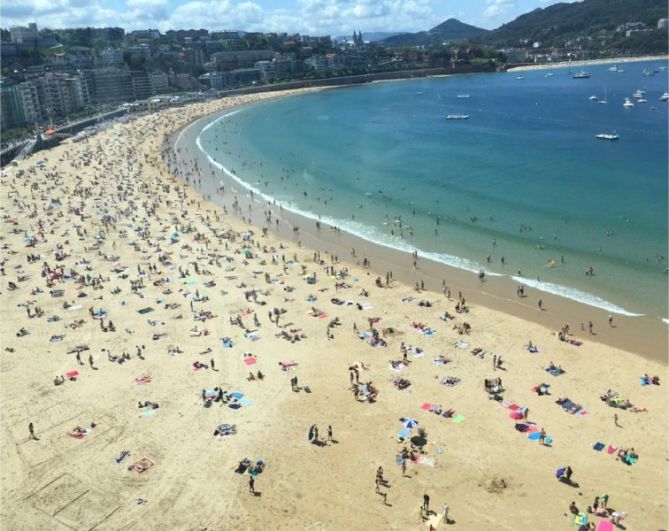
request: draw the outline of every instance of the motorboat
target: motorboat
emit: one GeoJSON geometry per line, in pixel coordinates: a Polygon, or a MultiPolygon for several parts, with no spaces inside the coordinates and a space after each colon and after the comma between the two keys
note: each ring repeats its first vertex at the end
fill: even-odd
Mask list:
{"type": "Polygon", "coordinates": [[[643,90],[637,89],[637,91],[631,95],[635,98],[638,99],[639,99],[644,97],[646,93],[643,90]]]}
{"type": "Polygon", "coordinates": [[[448,114],[445,119],[452,120],[464,120],[469,118],[469,114],[448,114]]]}
{"type": "Polygon", "coordinates": [[[594,101],[598,100],[598,97],[595,95],[591,95],[589,98],[590,101],[594,101]]]}
{"type": "Polygon", "coordinates": [[[573,79],[585,79],[590,78],[590,74],[582,70],[581,72],[577,73],[572,76],[573,79]]]}
{"type": "Polygon", "coordinates": [[[596,139],[607,140],[612,141],[619,140],[619,136],[615,131],[611,133],[600,133],[595,135],[596,139]]]}
{"type": "Polygon", "coordinates": [[[470,98],[470,95],[468,94],[459,94],[458,93],[457,98],[463,99],[470,98]]]}
{"type": "Polygon", "coordinates": [[[631,108],[634,107],[634,103],[629,99],[631,98],[625,98],[625,100],[623,104],[623,107],[627,108],[631,108]]]}
{"type": "Polygon", "coordinates": [[[659,101],[663,101],[665,102],[669,101],[669,92],[665,92],[659,97],[659,101]]]}

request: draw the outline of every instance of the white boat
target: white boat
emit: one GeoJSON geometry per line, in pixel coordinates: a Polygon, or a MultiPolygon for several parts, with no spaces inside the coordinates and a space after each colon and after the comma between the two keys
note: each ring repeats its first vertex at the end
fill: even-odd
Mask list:
{"type": "Polygon", "coordinates": [[[463,99],[470,98],[470,95],[468,94],[459,94],[458,93],[457,98],[463,99]]]}
{"type": "Polygon", "coordinates": [[[598,100],[598,103],[601,104],[607,104],[607,89],[605,89],[605,95],[603,99],[598,100]]]}
{"type": "Polygon", "coordinates": [[[669,92],[665,92],[659,97],[659,101],[669,101],[669,92]]]}
{"type": "Polygon", "coordinates": [[[623,104],[623,107],[628,108],[634,107],[634,103],[629,99],[631,98],[625,98],[625,100],[623,104]]]}
{"type": "Polygon", "coordinates": [[[451,120],[461,120],[468,119],[470,115],[466,114],[450,114],[446,116],[446,119],[451,120]]]}
{"type": "Polygon", "coordinates": [[[595,95],[591,95],[589,98],[589,100],[594,101],[598,100],[598,97],[595,95]]]}
{"type": "Polygon", "coordinates": [[[526,78],[523,76],[517,76],[516,79],[518,80],[522,80],[526,78]]]}
{"type": "Polygon", "coordinates": [[[596,138],[599,139],[613,141],[618,140],[620,137],[615,131],[611,133],[600,133],[595,135],[596,138]]]}
{"type": "Polygon", "coordinates": [[[638,100],[637,98],[637,103],[646,103],[647,101],[647,99],[645,98],[639,98],[638,100]]]}
{"type": "Polygon", "coordinates": [[[590,74],[589,74],[583,70],[581,72],[577,73],[572,76],[573,79],[585,79],[590,78],[590,74]]]}
{"type": "Polygon", "coordinates": [[[554,76],[554,73],[553,72],[549,72],[545,74],[545,76],[546,78],[554,76]]]}
{"type": "Polygon", "coordinates": [[[617,65],[615,65],[611,67],[610,66],[609,71],[613,72],[617,72],[618,70],[618,69],[617,65]]]}
{"type": "Polygon", "coordinates": [[[419,91],[414,94],[418,95],[423,95],[423,92],[419,91]]]}
{"type": "Polygon", "coordinates": [[[636,92],[632,94],[633,97],[638,99],[644,97],[646,93],[642,90],[638,89],[637,90],[636,92]]]}

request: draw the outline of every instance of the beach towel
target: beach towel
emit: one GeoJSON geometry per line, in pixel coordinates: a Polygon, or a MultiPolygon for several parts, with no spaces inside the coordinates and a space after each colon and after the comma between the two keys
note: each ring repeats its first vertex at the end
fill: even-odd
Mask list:
{"type": "MultiPolygon", "coordinates": [[[[411,434],[411,430],[409,428],[405,428],[401,430],[401,431],[397,433],[397,437],[405,439],[411,434]]],[[[400,464],[402,463],[397,463],[400,464]]]]}
{"type": "Polygon", "coordinates": [[[593,449],[598,452],[600,452],[605,448],[605,444],[600,442],[598,442],[593,445],[593,449]]]}
{"type": "Polygon", "coordinates": [[[649,381],[643,376],[641,376],[640,379],[640,384],[643,386],[650,385],[650,381],[649,381]]]}
{"type": "Polygon", "coordinates": [[[256,358],[252,357],[246,357],[245,359],[244,357],[244,362],[247,366],[251,366],[256,364],[257,361],[256,358]]]}
{"type": "Polygon", "coordinates": [[[431,458],[428,458],[424,456],[419,456],[418,461],[419,464],[425,465],[433,467],[435,466],[435,460],[431,458]]]}
{"type": "Polygon", "coordinates": [[[456,342],[454,346],[461,349],[466,349],[469,345],[468,343],[463,340],[460,340],[456,342]]]}
{"type": "Polygon", "coordinates": [[[510,411],[509,413],[509,417],[515,420],[519,420],[523,418],[523,414],[521,412],[517,411],[510,411]]]}
{"type": "Polygon", "coordinates": [[[607,449],[607,453],[610,455],[611,455],[615,454],[618,450],[618,447],[613,445],[609,445],[607,449]]]}
{"type": "Polygon", "coordinates": [[[600,520],[598,523],[597,527],[597,531],[613,531],[614,527],[614,525],[611,521],[607,520],[600,520]]]}
{"type": "Polygon", "coordinates": [[[79,376],[79,372],[77,370],[73,370],[65,373],[66,378],[71,379],[75,379],[79,376]]]}
{"type": "Polygon", "coordinates": [[[528,439],[533,440],[539,440],[541,436],[540,432],[532,432],[528,434],[528,439]]]}
{"type": "Polygon", "coordinates": [[[229,338],[222,338],[221,341],[222,347],[225,348],[232,348],[234,345],[233,341],[229,338]]]}
{"type": "Polygon", "coordinates": [[[246,333],[245,336],[246,338],[251,340],[252,341],[256,341],[260,339],[260,335],[259,332],[248,332],[250,333],[246,333]]]}
{"type": "Polygon", "coordinates": [[[583,342],[573,339],[572,339],[567,342],[570,344],[576,346],[580,346],[584,343],[583,342]]]}
{"type": "Polygon", "coordinates": [[[154,311],[155,310],[151,307],[146,307],[136,311],[138,312],[138,313],[143,315],[154,311]]]}
{"type": "Polygon", "coordinates": [[[426,402],[420,406],[420,409],[425,410],[429,410],[432,408],[433,404],[426,402]]]}
{"type": "Polygon", "coordinates": [[[246,407],[250,406],[252,402],[246,398],[244,398],[244,397],[240,399],[240,402],[241,406],[246,407]]]}
{"type": "Polygon", "coordinates": [[[142,458],[134,463],[129,469],[139,473],[142,473],[148,470],[154,466],[154,463],[150,460],[146,458],[142,458]]]}
{"type": "Polygon", "coordinates": [[[154,409],[150,409],[139,414],[139,417],[151,417],[156,416],[157,412],[158,411],[154,409]]]}
{"type": "Polygon", "coordinates": [[[149,376],[142,376],[134,379],[134,381],[136,385],[143,385],[151,382],[151,377],[149,376]]]}
{"type": "Polygon", "coordinates": [[[461,423],[464,421],[465,417],[462,415],[457,415],[453,418],[453,422],[457,424],[461,423]]]}

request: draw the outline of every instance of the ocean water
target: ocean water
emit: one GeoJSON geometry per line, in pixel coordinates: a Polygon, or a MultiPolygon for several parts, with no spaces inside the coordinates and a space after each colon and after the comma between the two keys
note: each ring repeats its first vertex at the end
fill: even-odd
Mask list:
{"type": "Polygon", "coordinates": [[[657,99],[668,89],[666,69],[651,77],[641,74],[664,64],[653,62],[619,64],[625,72],[610,72],[610,65],[588,66],[589,79],[572,79],[577,70],[562,69],[459,76],[371,84],[280,99],[228,113],[203,130],[198,140],[200,148],[243,183],[289,208],[386,245],[409,250],[460,268],[514,277],[529,285],[620,313],[667,317],[668,165],[668,104],[657,99]],[[619,141],[597,140],[594,134],[615,131],[621,136],[619,141]],[[638,88],[646,92],[647,103],[639,103],[631,96],[638,88]],[[446,114],[469,114],[466,120],[446,120],[446,114]],[[626,96],[636,103],[632,109],[622,107],[626,96]],[[604,105],[589,99],[593,95],[608,102],[604,105]],[[587,267],[593,267],[595,275],[585,275],[587,267]]]}

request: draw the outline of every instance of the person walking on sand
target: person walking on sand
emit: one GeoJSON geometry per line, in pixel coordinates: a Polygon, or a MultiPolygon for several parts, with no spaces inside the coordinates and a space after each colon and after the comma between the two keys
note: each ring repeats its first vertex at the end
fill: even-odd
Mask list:
{"type": "Polygon", "coordinates": [[[255,495],[256,492],[254,486],[255,482],[255,478],[252,476],[250,476],[249,483],[249,492],[255,495]]]}
{"type": "Polygon", "coordinates": [[[430,498],[428,494],[424,494],[423,497],[423,503],[422,507],[426,514],[429,515],[430,509],[429,511],[429,506],[430,498]]]}
{"type": "Polygon", "coordinates": [[[444,503],[443,510],[443,523],[448,524],[449,522],[448,515],[449,511],[449,507],[447,503],[444,503]]]}
{"type": "Polygon", "coordinates": [[[546,433],[542,426],[540,431],[539,442],[541,445],[545,445],[545,441],[546,433]]]}
{"type": "Polygon", "coordinates": [[[30,435],[30,439],[35,440],[39,440],[36,436],[35,434],[34,425],[31,421],[28,426],[29,431],[30,435]]]}
{"type": "Polygon", "coordinates": [[[329,444],[332,444],[333,440],[333,433],[332,426],[330,425],[328,425],[327,432],[327,440],[329,444]]]}
{"type": "Polygon", "coordinates": [[[617,413],[614,413],[614,425],[617,427],[621,427],[621,425],[619,423],[619,419],[617,413]]]}
{"type": "Polygon", "coordinates": [[[542,299],[539,299],[538,304],[539,311],[540,310],[544,309],[542,308],[543,304],[542,299]]]}

